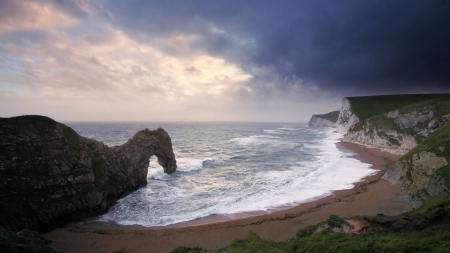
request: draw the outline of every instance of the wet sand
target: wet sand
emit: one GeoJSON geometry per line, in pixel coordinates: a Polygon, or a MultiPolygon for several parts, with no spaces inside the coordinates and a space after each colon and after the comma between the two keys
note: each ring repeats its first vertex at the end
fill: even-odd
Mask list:
{"type": "Polygon", "coordinates": [[[215,249],[225,246],[234,239],[241,239],[246,237],[249,231],[253,231],[263,238],[278,241],[284,241],[296,236],[298,230],[317,223],[328,218],[330,214],[335,214],[345,218],[357,215],[375,215],[381,213],[389,215],[396,215],[412,209],[406,204],[399,200],[399,196],[404,195],[403,191],[380,178],[389,165],[401,157],[355,144],[342,142],[336,145],[340,148],[349,149],[357,153],[354,157],[366,163],[371,163],[373,169],[380,170],[377,174],[367,177],[356,183],[354,189],[335,191],[332,195],[285,210],[276,211],[269,213],[260,213],[256,216],[246,217],[250,214],[242,214],[234,216],[213,216],[179,224],[163,227],[124,226],[87,223],[70,224],[46,234],[43,236],[54,241],[50,246],[65,252],[84,252],[88,253],[111,252],[121,249],[127,252],[168,252],[177,247],[183,246],[192,247],[196,246],[207,249],[215,249]]]}

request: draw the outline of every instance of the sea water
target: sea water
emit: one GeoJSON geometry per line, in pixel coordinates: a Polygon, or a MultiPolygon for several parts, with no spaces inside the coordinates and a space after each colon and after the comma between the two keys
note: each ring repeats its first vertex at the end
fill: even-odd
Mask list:
{"type": "Polygon", "coordinates": [[[352,188],[354,183],[375,172],[369,165],[354,158],[354,153],[348,150],[338,148],[336,144],[342,136],[332,128],[310,128],[305,124],[255,123],[78,123],[72,122],[67,124],[83,136],[100,141],[109,146],[122,145],[138,131],[147,128],[151,130],[160,127],[164,128],[170,135],[178,167],[176,172],[171,175],[165,174],[154,156],[150,159],[150,163],[146,186],[120,200],[105,214],[100,217],[97,221],[114,222],[123,225],[164,226],[192,220],[213,215],[230,215],[242,213],[267,211],[286,208],[330,195],[333,191],[352,188]]]}

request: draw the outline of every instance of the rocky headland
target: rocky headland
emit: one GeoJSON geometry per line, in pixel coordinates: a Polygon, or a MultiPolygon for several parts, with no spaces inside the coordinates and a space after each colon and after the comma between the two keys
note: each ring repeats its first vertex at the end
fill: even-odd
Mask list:
{"type": "Polygon", "coordinates": [[[308,123],[308,126],[311,127],[336,127],[339,114],[340,111],[335,111],[325,114],[319,114],[313,115],[308,123]]]}
{"type": "Polygon", "coordinates": [[[156,155],[160,164],[168,174],[174,173],[177,167],[170,137],[162,128],[152,131],[147,129],[139,131],[127,142],[121,146],[109,147],[100,142],[80,136],[70,127],[43,116],[21,116],[10,118],[0,118],[0,226],[15,230],[26,228],[42,231],[46,231],[70,221],[106,212],[109,206],[122,197],[147,184],[147,176],[150,156],[156,155]]]}
{"type": "Polygon", "coordinates": [[[376,148],[397,155],[402,155],[398,162],[387,171],[383,177],[391,183],[406,191],[408,195],[401,198],[414,208],[421,206],[426,200],[432,197],[444,197],[450,193],[450,154],[450,94],[416,94],[414,95],[400,95],[361,97],[352,97],[344,98],[336,125],[337,131],[345,135],[341,141],[363,145],[370,148],[376,148]]]}

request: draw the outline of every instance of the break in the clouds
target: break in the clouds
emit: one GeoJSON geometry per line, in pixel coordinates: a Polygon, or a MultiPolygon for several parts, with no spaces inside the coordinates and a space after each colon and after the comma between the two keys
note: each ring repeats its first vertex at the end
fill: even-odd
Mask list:
{"type": "Polygon", "coordinates": [[[348,96],[397,93],[450,92],[450,34],[447,30],[450,25],[450,3],[441,0],[421,1],[234,1],[81,1],[26,1],[0,0],[0,115],[7,116],[26,114],[44,114],[62,120],[236,120],[259,121],[305,121],[312,114],[338,109],[341,96],[348,96]]]}

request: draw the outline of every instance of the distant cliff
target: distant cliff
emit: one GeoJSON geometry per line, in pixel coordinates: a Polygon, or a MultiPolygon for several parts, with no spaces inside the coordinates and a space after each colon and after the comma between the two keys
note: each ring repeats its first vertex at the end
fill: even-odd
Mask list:
{"type": "Polygon", "coordinates": [[[173,173],[176,169],[176,162],[169,135],[161,128],[153,131],[143,130],[135,134],[133,138],[121,146],[109,147],[100,142],[79,136],[73,129],[46,117],[40,116],[23,116],[11,118],[0,118],[0,226],[8,227],[12,229],[28,228],[41,230],[47,230],[55,226],[80,217],[84,217],[105,212],[109,206],[121,197],[145,185],[150,157],[155,154],[166,173],[173,173]]]}
{"type": "Polygon", "coordinates": [[[339,115],[339,111],[335,111],[325,114],[321,114],[313,115],[308,123],[308,126],[313,127],[336,127],[336,123],[338,119],[339,115]]]}
{"type": "Polygon", "coordinates": [[[337,125],[338,131],[344,134],[343,141],[359,144],[369,147],[376,148],[395,154],[404,155],[393,168],[389,169],[383,177],[393,184],[407,191],[409,195],[402,198],[413,207],[419,207],[424,201],[433,196],[444,196],[449,194],[450,176],[449,155],[444,155],[450,153],[450,100],[450,94],[420,94],[418,95],[400,95],[344,98],[337,125]]]}

